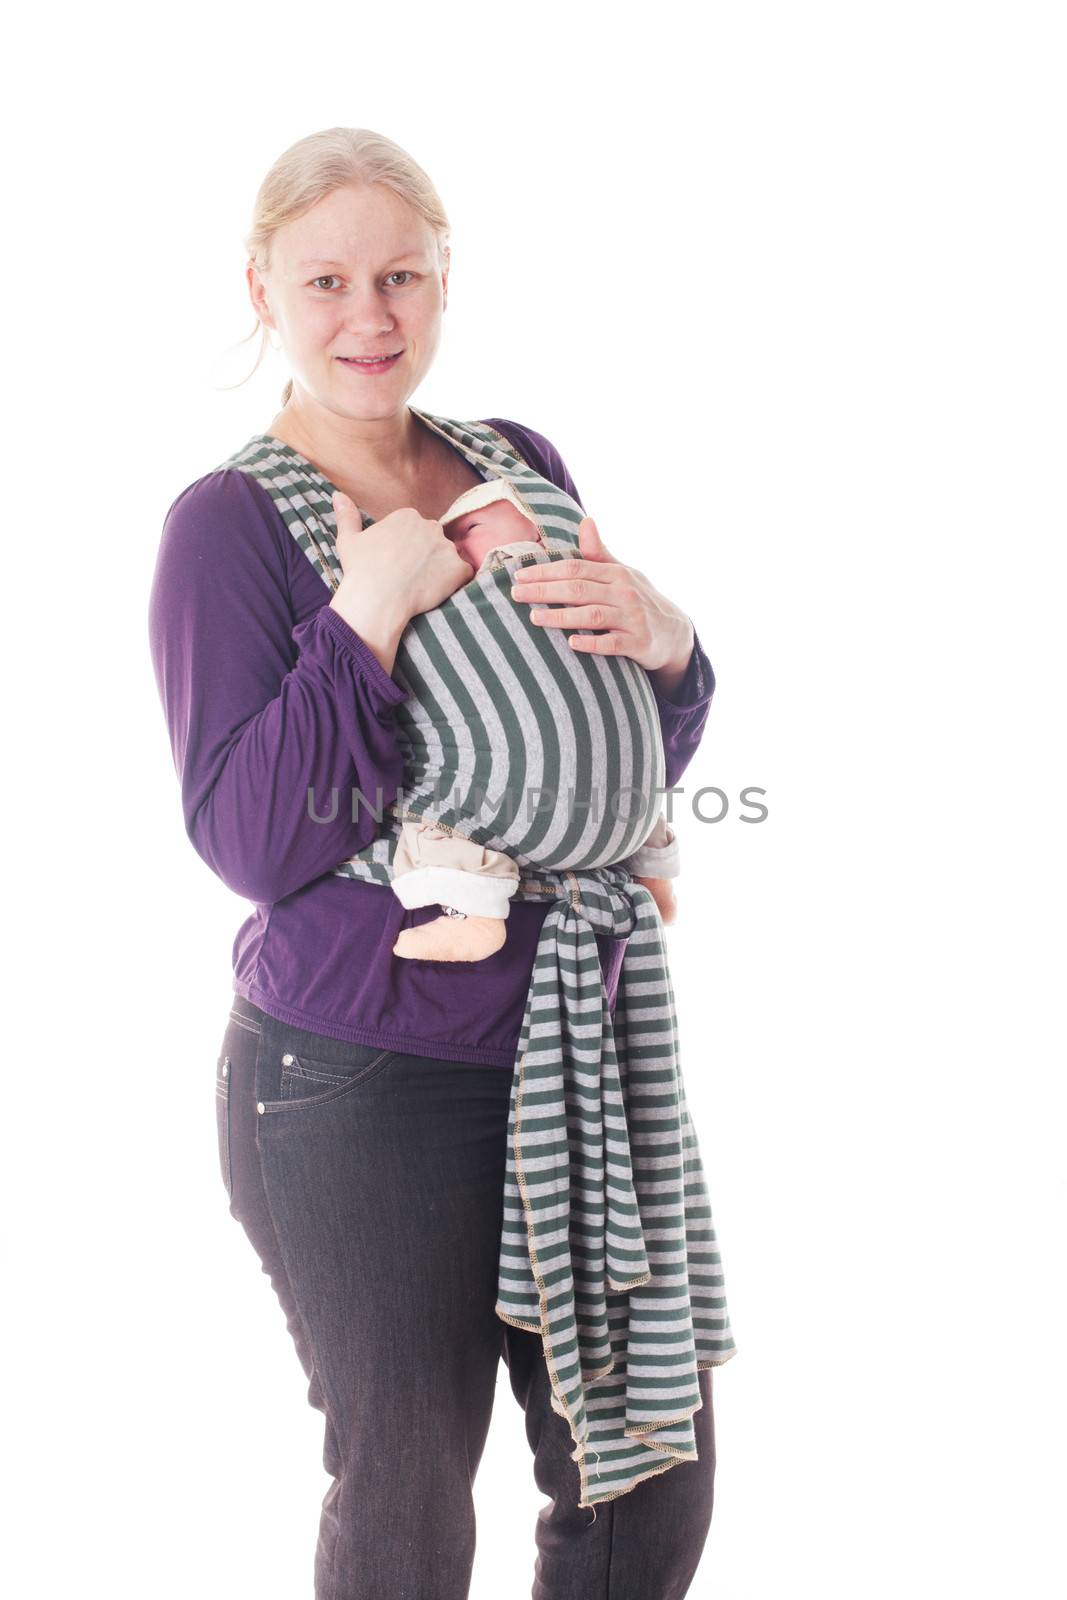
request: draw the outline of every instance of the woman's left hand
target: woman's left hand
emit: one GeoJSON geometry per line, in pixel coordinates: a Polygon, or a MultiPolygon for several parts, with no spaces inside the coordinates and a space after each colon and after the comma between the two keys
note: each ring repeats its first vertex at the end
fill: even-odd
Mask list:
{"type": "Polygon", "coordinates": [[[572,648],[592,653],[628,656],[648,671],[660,692],[669,695],[683,678],[694,647],[694,630],[689,616],[656,590],[644,574],[615,560],[604,545],[593,519],[585,516],[578,527],[581,557],[517,567],[513,580],[512,597],[522,602],[559,604],[559,609],[530,612],[532,622],[568,629],[585,627],[605,630],[598,633],[573,633],[568,641],[572,648]]]}

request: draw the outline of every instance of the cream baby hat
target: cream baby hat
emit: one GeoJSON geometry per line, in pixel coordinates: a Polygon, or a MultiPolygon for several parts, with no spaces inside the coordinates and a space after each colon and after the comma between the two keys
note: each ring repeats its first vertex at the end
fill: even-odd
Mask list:
{"type": "Polygon", "coordinates": [[[510,500],[534,526],[535,535],[539,538],[541,534],[532,515],[520,500],[518,495],[508,480],[502,478],[487,480],[462,493],[450,506],[440,520],[444,524],[462,515],[499,500],[510,500]]]}

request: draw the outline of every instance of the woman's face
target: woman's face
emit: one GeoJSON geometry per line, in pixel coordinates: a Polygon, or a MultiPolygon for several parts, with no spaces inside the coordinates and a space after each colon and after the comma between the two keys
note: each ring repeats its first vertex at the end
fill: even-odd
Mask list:
{"type": "Polygon", "coordinates": [[[439,268],[435,236],[427,223],[393,191],[379,185],[347,185],[326,195],[301,217],[279,229],[272,242],[270,267],[262,276],[251,263],[246,272],[256,314],[278,334],[296,380],[320,405],[342,417],[381,418],[400,413],[430,367],[438,347],[447,293],[447,262],[439,268]],[[356,357],[400,354],[387,368],[353,365],[356,357]]]}

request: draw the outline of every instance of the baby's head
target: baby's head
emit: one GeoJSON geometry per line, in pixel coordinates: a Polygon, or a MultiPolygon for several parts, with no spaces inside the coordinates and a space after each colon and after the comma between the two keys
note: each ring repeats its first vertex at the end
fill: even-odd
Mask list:
{"type": "Polygon", "coordinates": [[[503,479],[493,479],[477,485],[457,498],[441,519],[445,534],[454,544],[458,552],[476,574],[487,555],[498,546],[520,541],[542,542],[539,528],[524,508],[510,483],[503,479]]]}

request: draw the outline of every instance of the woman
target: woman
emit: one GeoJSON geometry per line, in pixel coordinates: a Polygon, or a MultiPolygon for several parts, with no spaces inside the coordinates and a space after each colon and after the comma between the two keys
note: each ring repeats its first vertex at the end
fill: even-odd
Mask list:
{"type": "MultiPolygon", "coordinates": [[[[256,905],[234,942],[234,994],[216,1076],[221,1167],[231,1206],[269,1274],[325,1424],[324,1464],[334,1480],[325,1497],[314,1570],[317,1600],[409,1594],[428,1600],[467,1596],[476,1541],[471,1487],[487,1435],[500,1355],[525,1416],[537,1484],[552,1502],[538,1517],[535,1595],[542,1600],[655,1600],[687,1591],[711,1524],[715,1457],[710,1366],[701,1367],[694,1458],[656,1468],[589,1518],[568,1422],[557,1412],[540,1336],[495,1314],[510,1099],[516,1049],[546,904],[514,899],[502,948],[473,964],[398,959],[398,934],[439,914],[434,906],[409,911],[375,883],[345,881],[335,869],[377,837],[380,815],[346,800],[354,790],[388,807],[404,776],[393,715],[406,693],[390,674],[408,622],[446,600],[469,572],[437,520],[461,492],[484,479],[471,458],[408,404],[435,357],[448,293],[448,220],[427,175],[395,144],[366,130],[333,129],[298,142],[273,165],[257,196],[246,279],[264,339],[275,333],[295,375],[257,448],[292,485],[332,485],[341,576],[330,598],[303,555],[286,502],[231,465],[197,479],[172,504],[163,533],[151,599],[151,644],[193,846],[224,882],[256,905]]],[[[531,613],[541,627],[601,630],[571,634],[571,648],[628,656],[649,673],[660,718],[668,786],[677,783],[700,740],[715,682],[689,618],[637,572],[613,561],[588,518],[582,521],[581,560],[536,567],[517,598],[561,607],[531,613]]],[[[577,489],[545,437],[509,419],[487,419],[486,430],[577,503],[577,489]]],[[[627,939],[596,936],[607,1003],[613,1007],[627,939]]]]}

